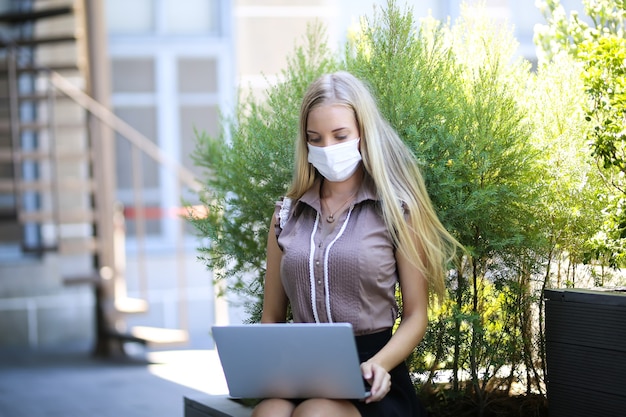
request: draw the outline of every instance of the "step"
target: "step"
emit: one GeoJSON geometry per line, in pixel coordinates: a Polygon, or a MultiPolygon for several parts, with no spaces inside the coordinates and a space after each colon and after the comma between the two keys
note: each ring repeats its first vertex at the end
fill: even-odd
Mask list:
{"type": "Polygon", "coordinates": [[[0,208],[0,222],[11,222],[15,223],[17,219],[17,212],[14,207],[10,206],[12,207],[4,207],[0,208]]]}
{"type": "Polygon", "coordinates": [[[83,151],[65,151],[57,152],[51,156],[51,152],[41,151],[17,152],[13,153],[9,148],[0,148],[0,163],[5,162],[13,162],[14,160],[21,161],[47,161],[53,159],[56,161],[85,161],[91,159],[91,153],[83,151]]]}
{"type": "MultiPolygon", "coordinates": [[[[18,182],[17,189],[20,192],[38,192],[42,193],[47,192],[52,192],[53,188],[58,188],[63,193],[78,193],[76,192],[90,193],[95,190],[94,180],[84,179],[66,178],[68,179],[60,179],[53,183],[49,180],[33,181],[24,181],[18,182]]],[[[4,182],[0,181],[0,191],[5,191],[11,183],[10,188],[12,192],[15,188],[14,182],[11,180],[5,180],[4,182]]]]}
{"type": "MultiPolygon", "coordinates": [[[[49,93],[45,92],[34,93],[28,94],[23,94],[18,96],[18,100],[21,102],[38,102],[50,100],[52,99],[56,101],[59,100],[69,100],[70,98],[66,95],[60,92],[55,91],[53,95],[49,93]]],[[[0,95],[0,102],[5,104],[10,101],[13,97],[6,95],[0,95]]],[[[0,73],[1,76],[1,70],[0,73]]]]}
{"type": "MultiPolygon", "coordinates": [[[[20,130],[25,131],[29,131],[48,130],[52,128],[57,130],[64,129],[85,129],[86,127],[85,123],[61,123],[39,122],[21,122],[18,126],[20,130]]],[[[11,125],[10,121],[6,120],[0,120],[0,132],[5,132],[7,133],[11,131],[11,125]]]]}
{"type": "Polygon", "coordinates": [[[116,311],[125,314],[136,314],[143,313],[147,312],[149,308],[149,304],[146,300],[134,298],[125,297],[123,298],[116,298],[114,304],[116,311]]]}
{"type": "Polygon", "coordinates": [[[104,336],[108,339],[113,339],[118,340],[124,342],[129,342],[138,343],[143,345],[147,345],[147,341],[141,338],[135,336],[129,333],[124,333],[112,330],[106,331],[104,336]]]}
{"type": "Polygon", "coordinates": [[[97,247],[97,242],[95,238],[91,237],[81,237],[77,238],[64,238],[53,244],[44,245],[44,244],[33,246],[22,245],[22,251],[26,253],[34,253],[55,252],[61,255],[83,255],[87,254],[91,255],[96,253],[97,247]]]}
{"type": "Polygon", "coordinates": [[[48,223],[53,222],[60,225],[66,224],[89,223],[93,223],[95,220],[95,214],[93,211],[85,210],[64,210],[57,213],[50,211],[34,211],[26,212],[22,211],[18,216],[19,220],[22,224],[31,223],[48,223]]]}
{"type": "Polygon", "coordinates": [[[151,344],[164,345],[178,345],[187,344],[189,341],[189,335],[187,331],[181,329],[161,328],[142,326],[135,326],[130,329],[130,334],[151,344]]]}
{"type": "MultiPolygon", "coordinates": [[[[80,69],[76,63],[68,63],[64,64],[38,65],[34,66],[32,65],[20,66],[16,68],[16,72],[22,74],[31,74],[44,73],[52,71],[57,72],[64,72],[79,71],[80,69]]],[[[0,69],[0,75],[6,77],[8,73],[8,69],[4,67],[0,69]]]]}
{"type": "Polygon", "coordinates": [[[97,252],[98,245],[97,240],[93,237],[82,237],[80,238],[65,238],[60,240],[58,246],[58,252],[62,255],[67,255],[90,254],[97,252]]]}
{"type": "Polygon", "coordinates": [[[58,7],[52,7],[43,9],[27,11],[13,11],[0,14],[0,22],[13,24],[26,22],[70,14],[74,13],[74,8],[71,6],[60,6],[58,7]]]}
{"type": "Polygon", "coordinates": [[[18,39],[4,40],[0,41],[0,47],[15,46],[38,46],[51,44],[68,43],[77,41],[77,37],[72,34],[67,35],[58,35],[45,37],[31,38],[24,38],[18,39]]]}
{"type": "MultiPolygon", "coordinates": [[[[85,129],[86,127],[84,123],[61,123],[39,122],[24,122],[19,124],[20,130],[25,131],[30,131],[47,130],[52,128],[60,130],[61,129],[85,129]]],[[[0,125],[1,128],[4,125],[0,125]]]]}
{"type": "Polygon", "coordinates": [[[58,245],[47,245],[27,246],[23,244],[22,243],[21,251],[24,253],[29,253],[40,254],[48,252],[56,252],[59,250],[58,245]]]}
{"type": "Polygon", "coordinates": [[[102,280],[99,274],[94,270],[93,273],[85,275],[79,275],[67,277],[63,279],[63,284],[68,286],[83,285],[98,285],[102,280]]]}

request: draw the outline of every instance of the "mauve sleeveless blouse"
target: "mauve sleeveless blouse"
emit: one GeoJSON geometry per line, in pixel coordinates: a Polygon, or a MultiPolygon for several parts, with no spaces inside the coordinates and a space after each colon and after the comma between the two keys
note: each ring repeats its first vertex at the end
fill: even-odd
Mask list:
{"type": "Polygon", "coordinates": [[[320,181],[316,182],[298,201],[284,200],[277,203],[275,212],[276,230],[279,246],[283,252],[280,271],[282,283],[290,302],[295,322],[350,322],[356,335],[370,334],[393,327],[398,314],[395,292],[398,279],[394,246],[381,214],[378,200],[371,180],[364,180],[351,206],[338,217],[333,231],[322,239],[320,223],[326,220],[321,216],[320,181]]]}

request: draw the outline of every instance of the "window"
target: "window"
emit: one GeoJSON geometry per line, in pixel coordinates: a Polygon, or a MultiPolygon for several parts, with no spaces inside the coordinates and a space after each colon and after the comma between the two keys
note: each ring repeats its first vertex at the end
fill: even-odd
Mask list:
{"type": "Polygon", "coordinates": [[[194,58],[181,58],[178,62],[178,89],[179,93],[217,93],[217,63],[214,59],[194,58]]]}
{"type": "Polygon", "coordinates": [[[107,0],[105,3],[106,9],[108,29],[111,34],[147,34],[155,31],[155,13],[153,0],[107,0]]]}
{"type": "Polygon", "coordinates": [[[155,87],[154,59],[150,58],[119,58],[111,60],[112,72],[111,74],[112,88],[113,93],[154,93],[155,87]]]}
{"type": "Polygon", "coordinates": [[[194,34],[219,33],[218,22],[218,8],[216,0],[185,0],[185,7],[181,7],[181,0],[164,0],[163,19],[164,25],[163,32],[169,34],[194,34]]]}

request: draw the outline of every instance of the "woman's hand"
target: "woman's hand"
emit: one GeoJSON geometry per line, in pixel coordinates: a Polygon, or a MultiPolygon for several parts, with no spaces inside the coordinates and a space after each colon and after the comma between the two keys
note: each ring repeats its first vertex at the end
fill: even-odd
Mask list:
{"type": "Polygon", "coordinates": [[[389,392],[391,385],[391,378],[389,373],[380,365],[370,361],[368,361],[361,364],[361,369],[364,379],[370,384],[371,388],[370,390],[371,394],[364,402],[368,403],[379,401],[389,392]]]}

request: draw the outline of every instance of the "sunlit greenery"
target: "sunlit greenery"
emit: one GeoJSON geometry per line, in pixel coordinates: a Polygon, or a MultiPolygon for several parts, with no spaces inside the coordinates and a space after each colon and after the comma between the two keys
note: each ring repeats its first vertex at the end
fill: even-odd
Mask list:
{"type": "Polygon", "coordinates": [[[217,138],[199,135],[195,157],[197,164],[206,168],[205,190],[202,195],[209,217],[190,219],[209,244],[199,249],[201,257],[228,289],[248,297],[251,322],[260,319],[267,231],[275,202],[283,195],[290,180],[300,100],[307,85],[321,74],[344,68],[369,83],[382,111],[417,157],[434,204],[444,224],[467,249],[467,254],[452,266],[448,279],[449,299],[429,312],[432,320],[425,338],[408,362],[418,378],[420,392],[435,415],[453,415],[452,400],[463,398],[483,412],[503,393],[522,392],[545,399],[545,366],[542,290],[548,288],[624,283],[614,268],[623,264],[626,251],[626,156],[624,118],[626,114],[624,19],[624,3],[607,0],[585,1],[592,24],[576,15],[568,16],[557,0],[540,3],[548,23],[536,33],[541,56],[537,69],[516,55],[517,43],[511,31],[489,20],[485,15],[466,8],[456,22],[442,22],[429,18],[418,20],[410,10],[390,1],[349,34],[346,49],[336,54],[329,50],[322,26],[314,26],[290,58],[281,78],[260,97],[243,96],[232,118],[223,120],[223,130],[217,138]],[[436,373],[448,370],[449,384],[434,383],[436,373]]]}

